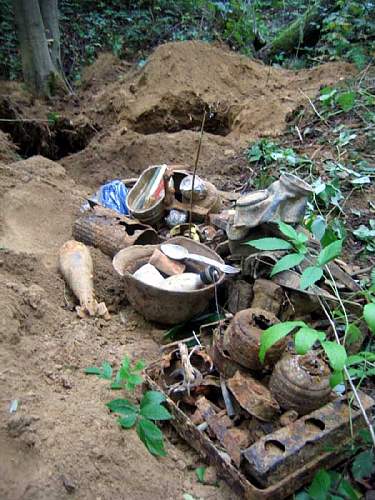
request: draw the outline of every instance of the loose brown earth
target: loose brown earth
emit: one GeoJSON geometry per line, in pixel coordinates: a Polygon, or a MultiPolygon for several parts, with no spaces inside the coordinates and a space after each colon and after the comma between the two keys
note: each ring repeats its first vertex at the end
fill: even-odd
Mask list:
{"type": "Polygon", "coordinates": [[[203,108],[210,109],[202,149],[200,172],[221,187],[231,188],[246,170],[239,159],[239,152],[252,138],[281,135],[291,111],[316,94],[321,85],[332,83],[353,73],[352,67],[346,64],[328,64],[309,71],[292,72],[269,67],[219,48],[196,42],[166,44],[157,49],[143,68],[134,68],[104,54],[93,67],[87,69],[82,89],[75,99],[50,105],[35,102],[18,87],[6,85],[4,95],[21,116],[45,118],[48,112],[57,110],[73,121],[77,129],[89,123],[94,135],[86,148],[61,160],[59,164],[38,156],[25,161],[16,161],[15,145],[0,130],[0,308],[2,312],[0,322],[0,499],[59,499],[71,497],[82,499],[181,499],[185,492],[203,498],[227,499],[235,498],[223,481],[219,488],[197,484],[194,468],[201,463],[198,456],[166,428],[168,457],[159,460],[149,454],[133,430],[121,431],[103,404],[113,397],[106,382],[83,374],[83,368],[109,360],[116,368],[125,354],[150,361],[157,358],[163,330],[146,322],[127,305],[121,280],[113,273],[110,260],[98,250],[92,250],[96,271],[95,282],[98,299],[105,300],[112,314],[111,322],[100,319],[79,320],[74,311],[74,299],[57,272],[56,259],[59,246],[71,236],[72,223],[84,198],[105,180],[138,174],[149,164],[176,162],[193,163],[203,108]],[[8,407],[13,399],[20,401],[17,411],[11,415],[8,407]]]}

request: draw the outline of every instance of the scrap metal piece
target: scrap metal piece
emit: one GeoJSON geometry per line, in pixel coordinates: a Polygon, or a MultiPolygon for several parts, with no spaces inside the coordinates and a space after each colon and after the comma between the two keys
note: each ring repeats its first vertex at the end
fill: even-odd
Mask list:
{"type": "Polygon", "coordinates": [[[231,313],[235,314],[240,311],[249,308],[253,297],[253,287],[247,282],[243,280],[232,280],[228,282],[228,309],[231,313]]]}
{"type": "MultiPolygon", "coordinates": [[[[288,425],[260,439],[243,453],[245,470],[250,476],[258,481],[265,487],[275,484],[295,470],[321,456],[331,448],[333,454],[342,449],[350,437],[350,427],[352,423],[355,434],[363,425],[363,418],[359,408],[349,408],[347,397],[342,397],[288,425]]],[[[368,414],[375,401],[361,393],[360,398],[364,408],[368,414]]]]}
{"type": "Polygon", "coordinates": [[[232,377],[237,371],[242,369],[241,365],[231,359],[227,352],[225,352],[223,344],[223,340],[219,329],[215,329],[213,336],[213,342],[212,346],[210,350],[210,354],[213,361],[214,365],[219,373],[228,378],[232,377]]]}
{"type": "Polygon", "coordinates": [[[331,394],[331,389],[329,381],[331,372],[327,364],[314,353],[311,352],[305,355],[285,355],[276,365],[273,371],[269,385],[270,391],[283,409],[287,410],[291,409],[297,411],[299,415],[303,415],[320,407],[325,403],[329,401],[331,394]]]}
{"type": "Polygon", "coordinates": [[[279,313],[283,302],[285,297],[282,287],[270,280],[261,279],[257,279],[254,283],[253,288],[253,300],[251,304],[251,308],[260,308],[269,311],[277,316],[279,313]]]}
{"type": "Polygon", "coordinates": [[[267,422],[272,420],[280,409],[278,404],[267,388],[258,382],[249,375],[238,371],[235,376],[228,380],[227,383],[229,389],[242,408],[247,411],[250,415],[254,416],[260,420],[267,422]]]}

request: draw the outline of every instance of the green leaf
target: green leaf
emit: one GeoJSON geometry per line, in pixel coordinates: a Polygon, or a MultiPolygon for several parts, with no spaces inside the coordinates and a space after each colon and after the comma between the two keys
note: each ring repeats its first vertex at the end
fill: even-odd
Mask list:
{"type": "Polygon", "coordinates": [[[140,407],[141,409],[145,406],[149,404],[159,404],[165,401],[166,399],[165,395],[161,392],[157,391],[148,391],[143,395],[142,399],[140,403],[140,407]]]}
{"type": "Polygon", "coordinates": [[[367,304],[364,306],[363,313],[364,319],[372,333],[375,334],[375,303],[369,303],[371,304],[367,304]]]}
{"type": "Polygon", "coordinates": [[[356,96],[355,92],[349,91],[343,93],[336,97],[336,101],[343,111],[346,112],[350,111],[354,106],[356,100],[356,96]]]}
{"type": "Polygon", "coordinates": [[[352,468],[352,472],[355,479],[360,479],[365,478],[371,476],[374,470],[375,465],[374,460],[374,455],[372,450],[366,450],[357,455],[353,463],[352,468]]]}
{"type": "Polygon", "coordinates": [[[328,473],[324,469],[320,469],[315,475],[311,484],[307,491],[313,500],[327,500],[329,491],[331,484],[331,479],[328,473]]]}
{"type": "Polygon", "coordinates": [[[263,238],[255,240],[251,240],[245,243],[246,244],[255,247],[256,249],[266,251],[289,250],[293,248],[291,244],[283,239],[270,237],[272,238],[263,238]]]}
{"type": "Polygon", "coordinates": [[[325,247],[320,253],[317,261],[318,265],[323,266],[327,264],[329,262],[333,260],[341,254],[342,250],[342,240],[337,240],[325,247]]]}
{"type": "Polygon", "coordinates": [[[326,230],[326,223],[324,218],[320,216],[318,216],[313,222],[311,226],[311,229],[314,236],[319,242],[323,237],[326,230]]]}
{"type": "Polygon", "coordinates": [[[334,371],[340,371],[344,369],[345,363],[347,359],[347,354],[345,348],[341,345],[336,342],[332,341],[322,341],[322,346],[329,360],[330,365],[334,371]]]}
{"type": "Polygon", "coordinates": [[[133,427],[136,421],[138,416],[137,413],[132,413],[134,414],[130,414],[123,417],[119,417],[117,420],[120,426],[127,429],[133,427]]]}
{"type": "Polygon", "coordinates": [[[324,341],[325,338],[325,334],[309,327],[303,327],[296,333],[295,338],[295,347],[298,354],[302,355],[307,353],[312,347],[317,340],[324,341]]]}
{"type": "Polygon", "coordinates": [[[339,486],[338,491],[344,498],[348,498],[350,500],[358,500],[362,498],[362,496],[360,492],[354,489],[350,482],[346,479],[344,478],[340,478],[339,486]]]}
{"type": "Polygon", "coordinates": [[[278,224],[279,230],[287,237],[292,240],[298,240],[298,234],[296,230],[292,226],[281,221],[279,221],[278,224]]]}
{"type": "Polygon", "coordinates": [[[308,288],[315,283],[320,280],[323,275],[323,269],[319,267],[315,266],[308,266],[303,272],[301,278],[300,283],[300,287],[303,291],[304,290],[308,288]]]}
{"type": "Polygon", "coordinates": [[[104,361],[102,364],[100,377],[107,380],[111,380],[112,378],[112,372],[113,372],[111,364],[108,361],[104,361]]]}
{"type": "Polygon", "coordinates": [[[143,370],[145,368],[146,364],[144,360],[141,359],[137,361],[134,366],[134,371],[138,371],[139,372],[143,370]]]}
{"type": "Polygon", "coordinates": [[[133,373],[132,373],[128,375],[127,380],[128,383],[134,385],[138,385],[142,384],[143,380],[143,378],[141,375],[133,373]]]}
{"type": "Polygon", "coordinates": [[[361,330],[353,323],[351,323],[347,326],[345,334],[345,343],[349,345],[353,344],[363,338],[361,330]]]}
{"type": "Polygon", "coordinates": [[[131,414],[138,413],[138,409],[136,405],[135,405],[129,401],[124,399],[115,399],[105,404],[112,412],[128,415],[131,414]]]}
{"type": "Polygon", "coordinates": [[[97,367],[89,367],[84,370],[85,375],[86,374],[92,375],[96,375],[100,376],[101,372],[101,369],[97,367]]]}
{"type": "Polygon", "coordinates": [[[195,471],[197,478],[199,482],[204,484],[204,478],[206,470],[206,467],[201,466],[201,467],[196,468],[195,471]]]}
{"type": "Polygon", "coordinates": [[[270,327],[262,332],[259,353],[259,359],[263,364],[265,357],[266,353],[273,345],[286,336],[296,328],[299,327],[306,327],[307,325],[302,321],[291,321],[287,322],[279,323],[270,327]]]}
{"type": "Polygon", "coordinates": [[[270,276],[272,277],[274,275],[283,271],[288,270],[298,265],[305,259],[305,255],[300,253],[293,253],[295,254],[290,254],[283,257],[276,263],[272,269],[270,276]]]}
{"type": "Polygon", "coordinates": [[[169,411],[163,406],[159,404],[150,403],[150,404],[145,405],[141,408],[140,412],[143,417],[153,420],[168,420],[173,418],[169,411]]]}
{"type": "Polygon", "coordinates": [[[332,388],[334,388],[338,385],[344,382],[344,378],[343,371],[334,371],[331,375],[329,381],[331,389],[332,388]]]}
{"type": "Polygon", "coordinates": [[[154,423],[149,420],[143,418],[138,421],[136,430],[138,435],[147,448],[153,455],[160,456],[166,456],[166,452],[164,448],[163,435],[161,431],[154,423]]]}

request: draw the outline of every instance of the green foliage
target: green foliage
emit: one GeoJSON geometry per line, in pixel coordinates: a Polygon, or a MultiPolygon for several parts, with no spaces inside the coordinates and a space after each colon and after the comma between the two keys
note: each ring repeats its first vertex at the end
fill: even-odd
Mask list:
{"type": "Polygon", "coordinates": [[[319,469],[315,475],[311,484],[308,489],[301,492],[295,496],[296,500],[359,500],[362,496],[360,492],[353,487],[349,480],[344,477],[340,474],[334,471],[327,471],[323,469],[319,469]]]}
{"type": "Polygon", "coordinates": [[[135,387],[143,382],[143,378],[141,374],[145,366],[144,360],[138,360],[132,367],[130,357],[125,356],[122,362],[120,369],[117,373],[115,380],[111,386],[112,389],[124,389],[130,391],[134,391],[135,387]]]}
{"type": "Polygon", "coordinates": [[[207,468],[202,466],[197,468],[196,467],[195,471],[197,478],[199,482],[204,484],[205,482],[205,478],[204,480],[206,469],[207,468]]]}
{"type": "Polygon", "coordinates": [[[358,239],[365,242],[366,246],[366,250],[371,253],[375,253],[375,219],[371,219],[369,222],[369,227],[362,225],[359,226],[359,228],[353,231],[353,235],[358,239]]]}
{"type": "Polygon", "coordinates": [[[364,319],[366,322],[370,330],[374,335],[375,333],[375,303],[373,302],[369,304],[366,304],[363,310],[364,319]]]}
{"type": "Polygon", "coordinates": [[[315,342],[319,342],[325,354],[332,369],[331,386],[334,387],[344,378],[342,372],[347,360],[347,354],[344,346],[332,341],[326,340],[326,336],[324,332],[318,331],[310,327],[302,321],[289,321],[276,324],[263,331],[261,337],[259,358],[263,364],[267,351],[280,340],[286,336],[294,333],[294,341],[297,354],[306,354],[313,346],[315,342]]]}
{"type": "MultiPolygon", "coordinates": [[[[171,420],[172,416],[163,404],[166,398],[161,392],[155,391],[147,391],[143,395],[139,405],[126,399],[118,398],[112,400],[106,404],[107,408],[112,412],[119,415],[117,422],[121,428],[128,429],[135,427],[139,437],[151,453],[157,456],[166,456],[162,431],[155,425],[154,421],[171,420]]],[[[136,386],[143,382],[143,378],[141,374],[145,366],[144,361],[140,360],[132,363],[130,358],[126,356],[123,360],[114,380],[111,385],[111,389],[124,389],[127,391],[134,392],[136,386]]],[[[90,367],[83,370],[87,374],[93,374],[108,380],[112,380],[112,375],[113,371],[111,365],[105,361],[100,368],[94,367],[90,367]]]]}

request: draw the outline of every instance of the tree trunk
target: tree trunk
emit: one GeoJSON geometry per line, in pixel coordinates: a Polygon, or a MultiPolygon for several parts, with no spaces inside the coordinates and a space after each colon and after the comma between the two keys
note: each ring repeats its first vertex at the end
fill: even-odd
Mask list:
{"type": "Polygon", "coordinates": [[[49,49],[52,61],[56,69],[60,71],[62,67],[61,63],[60,44],[59,18],[58,9],[58,5],[57,0],[39,0],[39,4],[49,49]]]}
{"type": "MultiPolygon", "coordinates": [[[[59,70],[54,64],[48,46],[41,10],[38,0],[13,0],[16,25],[20,46],[24,79],[34,93],[41,96],[45,96],[49,97],[54,94],[59,90],[66,92],[67,89],[59,70]]],[[[49,2],[50,7],[51,9],[51,2],[49,2]]]]}
{"type": "Polygon", "coordinates": [[[307,9],[304,14],[299,17],[276,35],[272,42],[268,44],[259,51],[259,56],[261,59],[268,60],[273,56],[281,52],[290,53],[320,31],[320,26],[324,18],[331,9],[333,2],[329,0],[325,0],[316,3],[307,9]]]}

